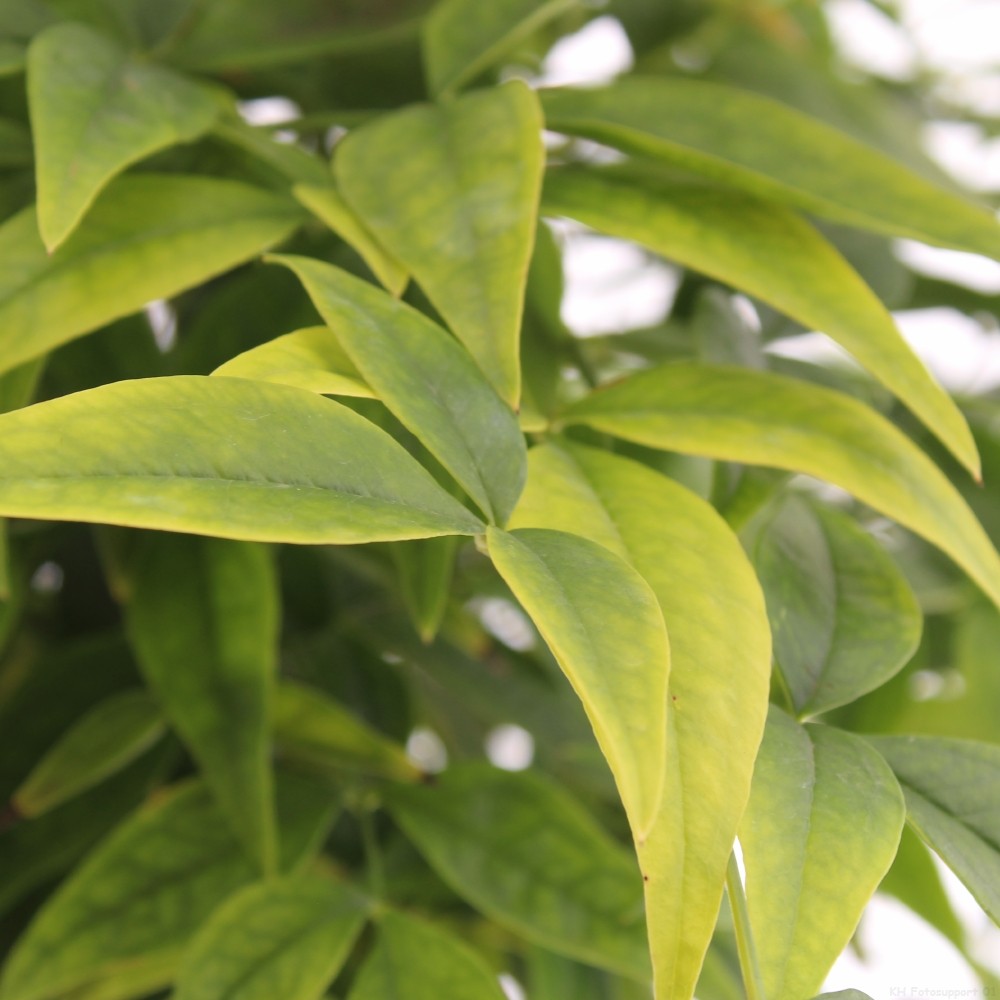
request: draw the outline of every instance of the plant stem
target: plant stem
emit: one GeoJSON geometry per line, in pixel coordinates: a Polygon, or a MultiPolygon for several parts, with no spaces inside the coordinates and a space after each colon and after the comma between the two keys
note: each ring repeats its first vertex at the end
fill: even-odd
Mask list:
{"type": "Polygon", "coordinates": [[[727,871],[726,882],[733,918],[740,967],[746,993],[748,1000],[765,1000],[749,919],[747,905],[736,857],[735,852],[730,855],[727,871]]]}

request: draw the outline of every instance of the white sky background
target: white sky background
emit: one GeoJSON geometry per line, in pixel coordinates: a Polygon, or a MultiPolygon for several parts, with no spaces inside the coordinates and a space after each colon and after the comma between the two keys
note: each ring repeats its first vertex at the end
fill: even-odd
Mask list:
{"type": "MultiPolygon", "coordinates": [[[[1000,118],[1000,0],[901,0],[906,33],[865,0],[827,0],[828,20],[847,61],[889,79],[906,80],[923,65],[945,73],[943,97],[1000,118]]],[[[838,962],[825,984],[826,991],[857,988],[880,1000],[900,986],[911,1000],[943,990],[971,990],[966,996],[982,996],[979,979],[948,940],[892,898],[876,896],[862,920],[859,937],[864,959],[849,951],[838,962]]],[[[567,291],[562,314],[571,329],[585,336],[656,323],[665,316],[677,285],[672,267],[650,259],[631,245],[566,227],[564,232],[567,291]]],[[[950,309],[928,309],[896,315],[902,332],[940,380],[953,390],[979,391],[1000,385],[1000,333],[950,309]]],[[[541,84],[599,84],[632,67],[632,52],[619,23],[605,16],[555,46],[544,64],[541,84]]],[[[969,189],[1000,193],[1000,140],[986,141],[975,127],[942,121],[929,127],[924,137],[928,152],[969,189]]],[[[899,240],[895,251],[910,267],[991,294],[1000,294],[1000,264],[986,259],[899,240]]],[[[976,959],[1000,972],[1000,933],[958,880],[942,866],[946,889],[966,929],[976,959]]],[[[822,358],[844,353],[820,333],[789,340],[780,350],[799,357],[822,358]]]]}

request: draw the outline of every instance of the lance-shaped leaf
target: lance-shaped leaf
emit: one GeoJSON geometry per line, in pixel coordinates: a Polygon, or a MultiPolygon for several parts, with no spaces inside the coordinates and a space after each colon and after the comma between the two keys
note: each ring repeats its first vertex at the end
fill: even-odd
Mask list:
{"type": "Polygon", "coordinates": [[[127,691],[104,700],[84,715],[41,759],[13,796],[13,801],[20,815],[30,817],[42,814],[84,791],[120,770],[138,757],[164,734],[165,725],[160,708],[149,694],[143,691],[127,691]]]}
{"type": "Polygon", "coordinates": [[[64,22],[47,29],[33,40],[28,53],[28,95],[35,146],[39,231],[50,252],[67,238],[103,187],[130,164],[175,143],[191,141],[206,131],[222,108],[223,97],[206,86],[131,55],[109,39],[80,23],[64,22]]]}
{"type": "Polygon", "coordinates": [[[535,94],[518,80],[437,106],[421,105],[384,116],[350,134],[336,152],[334,169],[342,195],[380,241],[414,276],[452,330],[467,347],[506,401],[516,406],[520,396],[519,334],[528,269],[535,232],[544,155],[541,139],[541,117],[535,94]]]}
{"type": "Polygon", "coordinates": [[[376,942],[351,989],[348,1000],[442,1000],[503,1000],[504,994],[496,977],[484,960],[459,939],[449,933],[401,913],[389,912],[379,920],[376,942]]]}
{"type": "Polygon", "coordinates": [[[258,380],[288,385],[317,393],[364,398],[376,397],[345,351],[338,337],[326,326],[304,328],[279,337],[239,354],[216,369],[212,375],[258,380]]]}
{"type": "Polygon", "coordinates": [[[974,476],[979,477],[980,464],[976,446],[963,415],[904,340],[884,306],[838,251],[811,226],[794,213],[744,193],[703,183],[663,179],[613,170],[564,170],[552,172],[546,182],[543,205],[546,212],[569,216],[603,232],[643,244],[658,253],[721,280],[776,307],[809,328],[822,331],[843,346],[891,390],[941,439],[974,476]]]}
{"type": "Polygon", "coordinates": [[[334,544],[478,533],[483,525],[445,491],[389,435],[341,405],[299,389],[240,379],[181,376],[117,383],[39,404],[0,417],[0,515],[100,522],[249,540],[334,544]]]}
{"type": "Polygon", "coordinates": [[[314,1000],[318,1000],[343,964],[364,923],[368,906],[365,898],[347,886],[313,875],[254,884],[228,899],[202,927],[188,949],[175,984],[173,1000],[314,1000]]]}
{"type": "Polygon", "coordinates": [[[398,542],[392,546],[391,554],[397,570],[397,580],[401,596],[416,630],[425,643],[431,643],[439,629],[448,607],[457,551],[461,540],[453,535],[440,538],[398,542]]]}
{"type": "Polygon", "coordinates": [[[240,264],[285,237],[304,218],[295,201],[239,182],[212,178],[143,174],[117,178],[100,194],[86,218],[68,240],[50,256],[38,236],[34,208],[25,209],[0,226],[0,258],[6,262],[0,278],[0,369],[6,370],[115,319],[134,313],[152,300],[166,298],[240,264]]]}
{"type": "Polygon", "coordinates": [[[651,155],[704,176],[851,225],[996,257],[1000,256],[1000,225],[989,211],[939,187],[863,143],[770,98],[717,83],[698,80],[633,76],[601,89],[543,91],[542,100],[548,128],[588,137],[644,155],[651,155]]]}
{"type": "Polygon", "coordinates": [[[920,836],[960,878],[994,922],[1000,922],[1000,746],[966,740],[910,736],[866,737],[887,760],[898,778],[905,795],[908,821],[920,836]]]}
{"type": "Polygon", "coordinates": [[[330,265],[307,257],[274,257],[297,273],[324,320],[331,326],[353,363],[376,394],[456,479],[491,520],[504,524],[519,496],[525,477],[525,444],[514,413],[499,396],[464,349],[449,334],[407,304],[397,301],[374,286],[330,265]]]}
{"type": "Polygon", "coordinates": [[[904,805],[899,786],[886,764],[863,739],[825,725],[801,725],[777,709],[772,707],[757,760],[750,799],[739,833],[745,862],[747,903],[765,995],[771,1000],[796,1000],[813,995],[855,930],[863,910],[894,858],[904,822],[904,805]]]}
{"type": "Polygon", "coordinates": [[[558,953],[637,978],[648,977],[648,959],[644,939],[641,880],[634,859],[612,840],[580,805],[557,786],[533,771],[509,773],[476,762],[448,768],[433,786],[394,787],[386,795],[387,806],[407,834],[451,888],[485,914],[524,937],[558,953]]]}
{"type": "Polygon", "coordinates": [[[976,518],[943,473],[910,439],[865,405],[841,393],[771,373],[679,362],[647,370],[586,397],[563,414],[565,423],[584,423],[603,431],[656,448],[802,472],[834,483],[939,547],[963,568],[1000,607],[1000,559],[976,518]]]}
{"type": "Polygon", "coordinates": [[[793,496],[775,507],[754,541],[753,559],[766,596],[778,665],[797,714],[814,715],[845,704],[882,685],[905,665],[919,643],[922,624],[921,610],[904,576],[884,549],[848,516],[793,496]]]}
{"type": "Polygon", "coordinates": [[[534,621],[584,705],[601,750],[607,758],[637,843],[645,840],[659,808],[666,775],[667,690],[670,656],[667,635],[660,607],[648,584],[619,556],[591,540],[557,530],[527,528],[509,533],[490,528],[487,534],[489,552],[499,572],[534,621]]]}
{"type": "Polygon", "coordinates": [[[512,520],[514,526],[551,527],[562,522],[628,560],[650,585],[659,602],[671,640],[670,709],[672,741],[667,750],[667,781],[662,802],[645,844],[637,847],[645,880],[646,915],[658,997],[690,997],[715,926],[729,855],[749,792],[753,763],[764,725],[770,677],[770,641],[761,592],[738,540],[718,514],[705,502],[675,482],[634,461],[583,446],[546,444],[529,452],[529,476],[524,494],[512,520]],[[720,576],[727,581],[723,592],[715,585],[720,576]]]}
{"type": "Polygon", "coordinates": [[[278,595],[270,554],[262,547],[244,542],[155,533],[142,538],[130,562],[127,620],[132,644],[146,680],[158,698],[173,727],[187,745],[234,832],[262,871],[269,872],[274,868],[276,847],[268,725],[278,640],[278,595]]]}
{"type": "Polygon", "coordinates": [[[473,0],[440,0],[423,22],[423,51],[430,91],[436,95],[446,94],[459,89],[497,62],[508,51],[550,21],[567,11],[579,6],[579,0],[499,0],[486,4],[473,0]]]}

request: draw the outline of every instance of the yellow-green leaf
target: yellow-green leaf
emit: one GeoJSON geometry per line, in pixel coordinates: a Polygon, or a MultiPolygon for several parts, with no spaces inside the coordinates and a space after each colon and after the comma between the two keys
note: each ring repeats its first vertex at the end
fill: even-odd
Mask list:
{"type": "Polygon", "coordinates": [[[649,834],[663,794],[667,764],[667,686],[670,658],[667,635],[659,605],[648,584],[619,556],[591,540],[561,531],[529,528],[509,533],[491,527],[487,534],[489,552],[501,576],[530,615],[582,701],[599,744],[611,767],[636,841],[641,844],[649,834]]]}
{"type": "Polygon", "coordinates": [[[810,329],[821,330],[853,354],[861,364],[895,393],[941,440],[978,479],[980,464],[975,442],[963,415],[907,344],[878,298],[834,247],[795,213],[742,192],[693,181],[670,180],[614,170],[554,170],[546,180],[542,209],[551,213],[569,216],[606,233],[641,243],[654,251],[725,282],[772,305],[810,329]]]}
{"type": "Polygon", "coordinates": [[[941,188],[857,140],[772,99],[718,83],[691,79],[632,76],[600,89],[542,91],[542,101],[549,129],[585,136],[643,155],[650,155],[699,174],[849,225],[1000,258],[1000,222],[987,210],[941,188]]]}
{"type": "Polygon", "coordinates": [[[534,239],[544,158],[541,116],[535,94],[519,80],[475,93],[439,106],[421,105],[383,116],[350,134],[338,148],[333,165],[342,195],[382,245],[407,268],[507,402],[516,407],[520,396],[519,335],[528,268],[534,239]]]}
{"type": "Polygon", "coordinates": [[[655,448],[801,472],[834,483],[939,547],[967,572],[1000,607],[1000,558],[970,509],[942,472],[911,440],[871,409],[841,393],[771,373],[679,362],[650,369],[587,396],[564,413],[564,423],[581,423],[655,448]]]}

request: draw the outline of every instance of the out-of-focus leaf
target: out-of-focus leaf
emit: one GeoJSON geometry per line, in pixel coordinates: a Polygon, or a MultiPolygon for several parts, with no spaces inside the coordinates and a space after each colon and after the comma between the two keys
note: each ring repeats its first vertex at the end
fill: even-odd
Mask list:
{"type": "Polygon", "coordinates": [[[631,76],[601,89],[554,89],[541,93],[548,128],[588,137],[641,154],[654,156],[712,179],[851,225],[1000,258],[1000,225],[989,211],[940,188],[879,152],[834,129],[773,100],[723,85],[694,79],[631,76]]]}
{"type": "Polygon", "coordinates": [[[299,389],[239,379],[182,376],[112,384],[0,416],[0,513],[9,516],[93,521],[263,541],[335,544],[480,532],[483,524],[451,497],[386,433],[344,407],[299,389]]]}
{"type": "Polygon", "coordinates": [[[481,91],[441,105],[412,107],[383,117],[351,133],[335,153],[334,169],[342,195],[385,248],[407,268],[507,402],[516,407],[520,394],[518,343],[527,274],[535,232],[544,156],[541,138],[541,118],[535,94],[518,80],[497,88],[481,91]]]}
{"type": "Polygon", "coordinates": [[[794,213],[741,192],[700,183],[612,170],[550,171],[543,200],[544,211],[572,217],[606,233],[639,242],[653,250],[728,283],[780,309],[809,329],[821,330],[843,346],[891,390],[948,446],[975,477],[981,472],[975,441],[961,412],[913,352],[876,296],[845,260],[815,229],[794,213]]]}
{"type": "Polygon", "coordinates": [[[36,155],[39,231],[50,253],[67,238],[103,187],[130,164],[174,143],[191,141],[207,130],[222,106],[222,97],[206,86],[145,61],[134,58],[109,39],[79,23],[63,21],[35,37],[28,52],[28,91],[36,155]]]}
{"type": "Polygon", "coordinates": [[[40,815],[76,796],[127,765],[151,746],[166,731],[162,714],[154,699],[143,691],[127,691],[108,698],[84,715],[39,761],[13,797],[14,805],[23,816],[32,817],[40,815]]]}
{"type": "Polygon", "coordinates": [[[213,178],[145,174],[116,178],[98,197],[83,223],[51,257],[38,236],[34,209],[26,209],[0,226],[0,257],[6,262],[0,281],[0,368],[8,369],[117,318],[136,312],[151,300],[169,297],[239,264],[282,239],[302,220],[301,209],[290,199],[234,181],[213,178]]]}
{"type": "Polygon", "coordinates": [[[847,515],[793,496],[774,508],[756,538],[753,551],[755,567],[765,592],[778,665],[797,714],[814,715],[848,703],[886,682],[904,666],[919,644],[922,622],[921,610],[903,575],[885,550],[847,515]]]}
{"type": "Polygon", "coordinates": [[[482,764],[469,763],[448,768],[433,786],[392,788],[385,797],[390,811],[439,874],[455,892],[501,924],[555,952],[635,978],[648,977],[649,965],[644,936],[641,882],[635,861],[606,835],[575,801],[558,787],[533,772],[508,773],[482,764]]]}
{"type": "Polygon", "coordinates": [[[801,725],[772,707],[756,764],[750,799],[740,831],[746,874],[747,903],[765,996],[779,1000],[799,1000],[814,993],[853,934],[863,910],[890,865],[896,851],[904,820],[903,797],[886,763],[860,738],[828,726],[801,725]]]}
{"type": "Polygon", "coordinates": [[[955,560],[1000,607],[1000,557],[958,492],[930,459],[888,421],[849,396],[782,376],[743,369],[678,363],[647,370],[585,397],[563,414],[564,423],[580,423],[651,447],[807,473],[833,483],[932,542],[955,560]]]}
{"type": "Polygon", "coordinates": [[[848,989],[831,993],[825,993],[817,996],[814,1000],[873,1000],[869,995],[855,989],[848,989]]]}
{"type": "Polygon", "coordinates": [[[446,537],[393,543],[392,554],[403,599],[417,632],[425,642],[433,641],[447,609],[459,539],[453,536],[446,537]]]}
{"type": "Polygon", "coordinates": [[[32,160],[32,139],[31,134],[27,128],[19,122],[0,118],[0,168],[31,166],[32,160]]]}
{"type": "Polygon", "coordinates": [[[509,533],[490,527],[487,536],[490,555],[499,572],[537,626],[582,701],[601,749],[607,758],[638,845],[645,841],[657,815],[670,766],[667,761],[667,690],[670,656],[667,635],[660,607],[648,584],[623,558],[589,539],[557,530],[528,528],[509,533]]]}
{"type": "Polygon", "coordinates": [[[9,39],[0,39],[0,78],[16,75],[24,71],[26,64],[27,51],[26,46],[19,42],[9,39]]]}
{"type": "Polygon", "coordinates": [[[299,276],[318,309],[366,381],[385,404],[458,481],[492,522],[505,523],[519,496],[525,477],[525,444],[515,416],[460,345],[442,329],[407,304],[396,301],[372,285],[318,260],[300,257],[276,257],[299,276]]]}

